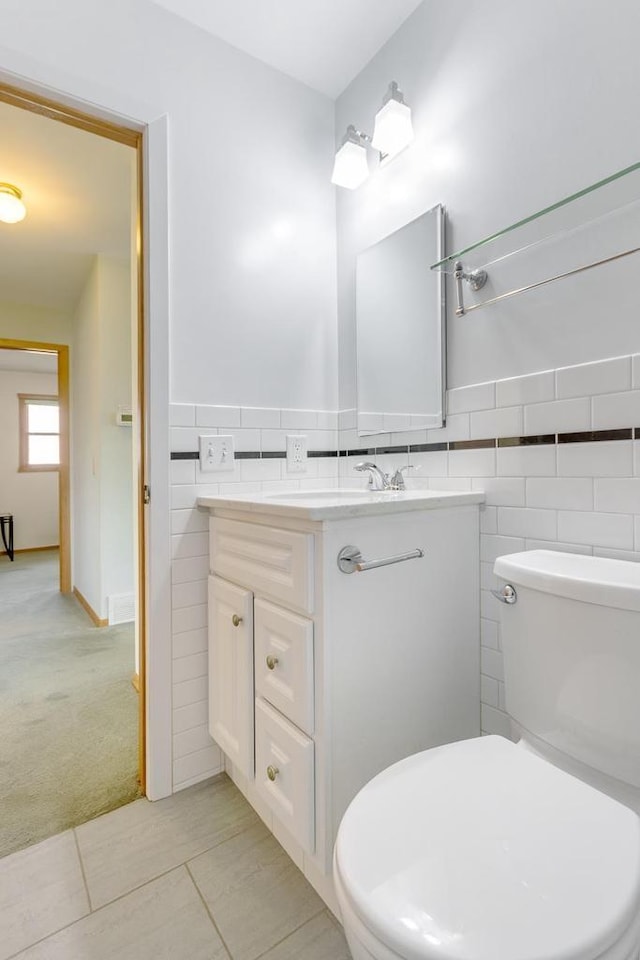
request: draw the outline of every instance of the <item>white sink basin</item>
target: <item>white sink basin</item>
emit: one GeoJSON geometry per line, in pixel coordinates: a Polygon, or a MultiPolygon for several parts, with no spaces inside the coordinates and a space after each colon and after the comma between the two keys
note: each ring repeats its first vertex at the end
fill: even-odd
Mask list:
{"type": "Polygon", "coordinates": [[[263,494],[264,499],[271,500],[310,500],[315,501],[319,500],[352,499],[356,499],[361,500],[369,496],[378,496],[382,495],[383,491],[376,491],[349,489],[336,489],[292,491],[277,493],[269,493],[263,494]]]}

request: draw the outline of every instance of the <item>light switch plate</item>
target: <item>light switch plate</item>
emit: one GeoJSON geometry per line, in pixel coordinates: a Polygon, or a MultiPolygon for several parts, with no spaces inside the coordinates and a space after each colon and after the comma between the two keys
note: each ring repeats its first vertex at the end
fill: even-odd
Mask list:
{"type": "Polygon", "coordinates": [[[201,472],[221,472],[234,470],[234,444],[232,435],[199,435],[199,460],[201,472]]]}

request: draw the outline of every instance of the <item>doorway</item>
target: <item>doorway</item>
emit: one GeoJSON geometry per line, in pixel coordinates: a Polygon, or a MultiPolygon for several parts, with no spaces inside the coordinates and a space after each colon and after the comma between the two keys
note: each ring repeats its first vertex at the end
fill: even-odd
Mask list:
{"type": "MultiPolygon", "coordinates": [[[[61,593],[70,593],[72,589],[71,568],[71,550],[69,418],[69,345],[11,339],[0,336],[0,353],[15,354],[16,358],[12,365],[0,363],[0,371],[10,367],[18,371],[22,370],[24,376],[31,374],[31,380],[17,381],[27,389],[26,383],[39,384],[39,390],[47,389],[47,395],[37,391],[35,395],[42,402],[50,392],[55,401],[58,413],[57,432],[56,492],[58,527],[54,540],[46,533],[43,540],[51,542],[42,543],[43,530],[34,531],[28,541],[30,550],[57,545],[59,550],[58,567],[59,588],[61,593]],[[33,376],[40,374],[46,378],[48,372],[49,377],[44,388],[33,376]],[[55,374],[55,391],[52,383],[55,374]]],[[[49,472],[47,464],[29,464],[29,454],[22,451],[23,444],[29,442],[28,406],[23,402],[25,397],[34,396],[17,391],[19,399],[18,435],[18,470],[23,472],[28,468],[37,472],[49,472]]],[[[51,499],[51,490],[40,490],[35,493],[40,497],[51,499]]],[[[12,531],[15,540],[15,518],[12,513],[12,531]]],[[[48,531],[52,525],[45,522],[43,527],[48,531]]],[[[35,499],[31,493],[31,502],[35,499]]]]}
{"type": "MultiPolygon", "coordinates": [[[[120,144],[131,150],[136,175],[128,198],[132,209],[130,258],[133,280],[129,305],[133,319],[128,331],[134,359],[132,397],[121,396],[122,404],[109,399],[109,426],[133,436],[130,476],[133,504],[130,525],[134,546],[132,602],[135,610],[136,636],[136,662],[130,678],[138,692],[139,749],[137,767],[141,792],[145,793],[145,699],[146,695],[144,646],[145,626],[145,580],[143,486],[145,463],[145,428],[143,369],[143,325],[141,215],[141,134],[137,131],[107,123],[14,88],[0,85],[0,106],[7,104],[58,127],[65,125],[92,137],[120,144]]],[[[93,615],[94,624],[113,626],[112,612],[127,606],[131,599],[124,591],[112,590],[108,599],[116,601],[107,609],[92,600],[89,588],[77,585],[88,567],[82,558],[82,551],[91,556],[90,546],[77,537],[78,517],[74,513],[74,496],[82,486],[82,470],[76,469],[84,454],[76,452],[74,465],[73,438],[81,428],[73,420],[70,400],[81,379],[92,381],[96,370],[73,369],[74,350],[78,356],[77,344],[21,338],[19,327],[9,329],[0,309],[0,349],[54,354],[58,361],[58,394],[60,413],[59,518],[59,587],[62,594],[74,594],[93,615]]],[[[89,488],[91,479],[100,471],[100,458],[94,451],[85,456],[85,486],[89,488]]],[[[97,263],[94,288],[103,291],[111,264],[97,263]]],[[[28,333],[42,333],[36,322],[26,326],[28,333]]],[[[103,529],[113,536],[112,524],[103,517],[103,529]]],[[[16,528],[17,558],[21,558],[20,535],[16,528]]],[[[34,217],[38,197],[32,193],[33,208],[27,214],[34,217]]],[[[112,498],[111,517],[117,519],[117,502],[112,498]]],[[[113,462],[113,445],[105,457],[107,465],[113,462]]],[[[111,348],[109,338],[99,347],[103,353],[111,348]]],[[[94,436],[90,423],[85,425],[85,436],[94,436]]],[[[95,177],[104,179],[104,169],[94,170],[95,177]]],[[[0,170],[0,181],[14,175],[0,170]]],[[[0,273],[0,299],[5,278],[0,273]]],[[[97,250],[93,256],[100,258],[102,251],[97,250]]],[[[107,194],[111,184],[103,183],[107,194]]],[[[97,415],[104,417],[104,409],[97,415]]],[[[86,444],[79,449],[86,452],[86,444]]]]}

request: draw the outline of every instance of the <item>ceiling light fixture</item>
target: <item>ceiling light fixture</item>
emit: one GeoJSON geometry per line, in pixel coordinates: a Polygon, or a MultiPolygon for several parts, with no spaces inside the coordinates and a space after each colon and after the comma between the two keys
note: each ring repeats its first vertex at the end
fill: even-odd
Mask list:
{"type": "Polygon", "coordinates": [[[379,152],[381,162],[388,162],[400,153],[413,139],[413,132],[410,107],[406,105],[397,84],[394,80],[389,86],[381,108],[376,114],[373,137],[349,125],[340,147],[336,153],[331,183],[351,190],[357,188],[367,179],[369,172],[366,147],[370,146],[379,152]]]}
{"type": "Polygon", "coordinates": [[[22,200],[22,191],[12,184],[0,182],[0,221],[7,223],[15,223],[24,219],[26,215],[26,208],[22,200]]]}

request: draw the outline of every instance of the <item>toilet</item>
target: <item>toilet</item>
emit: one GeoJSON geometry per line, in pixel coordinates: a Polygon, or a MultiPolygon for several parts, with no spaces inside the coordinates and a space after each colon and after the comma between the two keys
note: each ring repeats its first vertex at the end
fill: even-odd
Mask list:
{"type": "Polygon", "coordinates": [[[341,821],[334,852],[334,884],[352,960],[639,960],[640,951],[640,563],[538,550],[498,558],[493,569],[502,583],[498,596],[505,672],[505,700],[516,743],[496,735],[448,744],[408,757],[380,773],[357,794],[341,821]]]}

